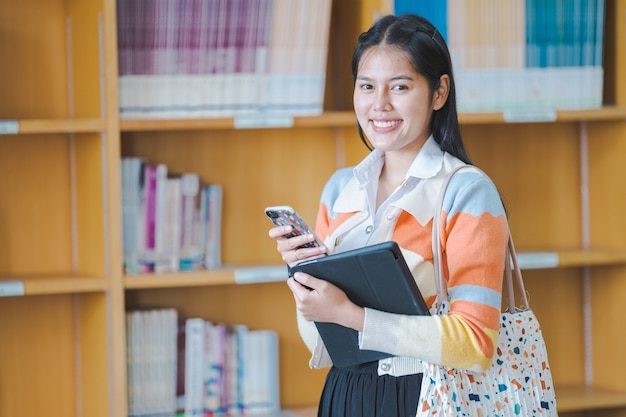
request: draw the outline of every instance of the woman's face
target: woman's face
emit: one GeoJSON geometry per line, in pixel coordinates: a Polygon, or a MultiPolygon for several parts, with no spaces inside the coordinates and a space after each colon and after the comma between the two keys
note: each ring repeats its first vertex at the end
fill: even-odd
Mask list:
{"type": "Polygon", "coordinates": [[[358,68],[353,99],[356,115],[363,130],[373,147],[385,152],[403,150],[418,151],[430,135],[430,123],[432,112],[442,107],[447,97],[440,97],[440,91],[431,92],[426,79],[415,71],[407,54],[399,48],[390,46],[376,46],[367,50],[361,58],[358,68]]]}

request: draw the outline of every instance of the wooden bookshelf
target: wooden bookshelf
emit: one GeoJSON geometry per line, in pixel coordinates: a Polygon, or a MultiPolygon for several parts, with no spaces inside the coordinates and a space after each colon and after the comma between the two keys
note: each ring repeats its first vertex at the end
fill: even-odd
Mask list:
{"type": "MultiPolygon", "coordinates": [[[[274,330],[279,334],[282,407],[304,417],[313,415],[326,372],[308,369],[309,354],[298,335],[292,296],[283,281],[284,266],[280,264],[262,211],[265,206],[289,202],[308,219],[314,219],[320,191],[329,175],[339,167],[356,164],[367,152],[357,136],[351,105],[352,80],[348,65],[357,34],[390,8],[387,0],[344,0],[334,2],[325,111],[320,116],[292,118],[288,127],[266,126],[239,129],[236,119],[164,120],[123,120],[118,113],[116,2],[112,0],[22,0],[0,4],[0,25],[6,41],[0,42],[0,59],[11,64],[0,67],[0,254],[0,287],[22,295],[0,296],[3,336],[0,340],[0,415],[127,417],[125,309],[160,305],[176,308],[186,314],[274,330]],[[168,164],[173,170],[198,172],[204,180],[222,183],[225,192],[222,249],[225,266],[219,270],[157,275],[126,275],[122,274],[120,158],[139,155],[168,164]]],[[[601,109],[543,114],[519,124],[503,113],[460,114],[462,129],[472,160],[492,177],[505,201],[516,246],[527,267],[523,272],[532,307],[542,324],[555,381],[560,415],[626,417],[626,382],[619,374],[626,366],[626,337],[618,330],[625,312],[626,274],[626,202],[621,191],[626,173],[626,58],[626,0],[606,0],[604,105],[601,109]]]]}

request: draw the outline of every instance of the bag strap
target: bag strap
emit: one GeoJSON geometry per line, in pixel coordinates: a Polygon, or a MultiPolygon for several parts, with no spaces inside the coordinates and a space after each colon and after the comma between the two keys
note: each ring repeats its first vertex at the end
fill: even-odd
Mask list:
{"type": "MultiPolygon", "coordinates": [[[[447,188],[453,176],[461,169],[471,167],[481,172],[478,168],[468,165],[460,165],[449,172],[444,179],[437,201],[433,218],[432,234],[433,258],[437,295],[440,301],[449,301],[449,297],[446,280],[444,279],[441,244],[441,216],[443,209],[443,202],[447,188]]],[[[527,310],[529,305],[517,256],[507,221],[507,229],[509,237],[506,251],[506,255],[504,275],[504,283],[506,287],[508,299],[508,306],[507,311],[513,314],[517,309],[515,301],[513,274],[522,299],[522,309],[527,310]]]]}

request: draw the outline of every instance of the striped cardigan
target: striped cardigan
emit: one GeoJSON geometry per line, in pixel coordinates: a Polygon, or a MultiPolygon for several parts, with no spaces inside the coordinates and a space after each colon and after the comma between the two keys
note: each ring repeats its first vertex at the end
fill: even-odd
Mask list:
{"type": "MultiPolygon", "coordinates": [[[[450,296],[450,311],[448,315],[408,316],[366,309],[364,329],[360,334],[360,348],[385,352],[396,356],[379,361],[378,374],[405,375],[419,372],[421,360],[453,367],[479,371],[489,367],[496,349],[500,316],[502,280],[508,234],[505,212],[496,187],[480,170],[469,168],[456,173],[449,185],[443,205],[441,230],[444,270],[450,296]]],[[[373,232],[371,244],[390,240],[397,242],[429,307],[433,310],[436,297],[432,248],[432,222],[436,201],[444,178],[451,169],[464,163],[439,149],[431,136],[420,152],[413,166],[420,168],[411,173],[419,178],[411,183],[414,187],[388,207],[382,222],[373,232]]],[[[322,194],[316,225],[316,233],[324,240],[330,251],[341,251],[341,239],[358,224],[371,221],[365,190],[354,174],[383,155],[374,150],[355,170],[348,168],[337,171],[327,183],[322,194]]],[[[321,368],[332,364],[314,325],[299,316],[298,321],[302,337],[313,353],[310,364],[314,368],[321,368]]]]}

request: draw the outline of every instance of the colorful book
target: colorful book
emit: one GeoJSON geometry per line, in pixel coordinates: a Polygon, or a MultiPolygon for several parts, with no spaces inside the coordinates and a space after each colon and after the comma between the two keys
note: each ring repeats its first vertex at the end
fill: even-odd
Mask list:
{"type": "Polygon", "coordinates": [[[187,173],[180,176],[180,187],[182,199],[181,208],[181,238],[179,268],[181,271],[190,270],[197,270],[201,268],[203,263],[204,227],[202,226],[201,209],[200,181],[198,175],[194,173],[187,173]]]}
{"type": "Polygon", "coordinates": [[[208,269],[216,269],[221,267],[221,234],[222,212],[222,187],[218,184],[210,184],[203,187],[202,193],[203,209],[203,222],[206,231],[204,235],[204,266],[208,269]]]}
{"type": "Polygon", "coordinates": [[[122,186],[122,198],[123,255],[124,269],[126,274],[135,274],[143,272],[140,261],[142,247],[143,247],[142,231],[143,227],[143,203],[144,183],[143,176],[145,163],[141,158],[135,157],[122,158],[121,174],[122,186]]]}

